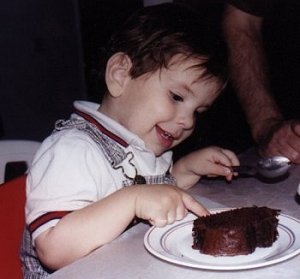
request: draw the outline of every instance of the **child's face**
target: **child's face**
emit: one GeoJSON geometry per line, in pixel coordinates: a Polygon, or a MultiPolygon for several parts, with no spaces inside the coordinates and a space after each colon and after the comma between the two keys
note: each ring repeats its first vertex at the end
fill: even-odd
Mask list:
{"type": "Polygon", "coordinates": [[[141,76],[135,79],[129,79],[120,98],[122,98],[122,105],[113,117],[124,126],[137,135],[145,142],[146,146],[158,156],[182,142],[191,135],[194,129],[196,114],[203,112],[209,108],[217,96],[219,91],[220,84],[216,78],[199,78],[200,72],[199,68],[191,68],[191,66],[199,63],[199,60],[192,59],[184,60],[174,63],[175,59],[180,57],[176,56],[172,60],[169,69],[164,68],[160,71],[146,75],[141,76]]]}

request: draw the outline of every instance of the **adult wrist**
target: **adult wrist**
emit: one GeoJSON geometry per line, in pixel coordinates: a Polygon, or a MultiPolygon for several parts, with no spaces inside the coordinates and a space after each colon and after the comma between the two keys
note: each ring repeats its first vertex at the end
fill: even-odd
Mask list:
{"type": "Polygon", "coordinates": [[[283,118],[272,117],[265,120],[263,125],[261,125],[261,127],[259,131],[254,135],[253,136],[256,143],[261,147],[265,146],[270,140],[272,137],[274,133],[282,124],[284,120],[283,118]]]}

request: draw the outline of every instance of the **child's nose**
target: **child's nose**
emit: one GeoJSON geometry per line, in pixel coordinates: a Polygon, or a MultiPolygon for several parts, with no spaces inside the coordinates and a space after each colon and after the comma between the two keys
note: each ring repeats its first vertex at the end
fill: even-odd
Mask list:
{"type": "Polygon", "coordinates": [[[195,119],[194,114],[183,114],[179,116],[178,117],[178,123],[183,129],[188,130],[194,128],[195,119]]]}

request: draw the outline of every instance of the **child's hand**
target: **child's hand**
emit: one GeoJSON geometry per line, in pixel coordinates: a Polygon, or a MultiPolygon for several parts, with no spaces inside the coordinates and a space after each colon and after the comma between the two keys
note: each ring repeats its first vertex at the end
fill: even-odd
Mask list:
{"type": "Polygon", "coordinates": [[[227,181],[231,181],[233,176],[238,174],[236,174],[231,171],[231,166],[235,166],[240,164],[238,158],[232,151],[218,147],[209,147],[191,153],[184,157],[174,164],[173,168],[172,173],[177,180],[178,186],[186,189],[194,185],[198,181],[201,176],[206,175],[211,177],[216,176],[224,176],[227,181]]]}
{"type": "Polygon", "coordinates": [[[205,175],[213,177],[214,176],[225,176],[229,182],[232,178],[233,174],[231,170],[230,166],[236,166],[240,164],[238,159],[236,155],[231,151],[227,149],[223,149],[219,147],[208,147],[193,153],[190,159],[192,168],[191,170],[197,174],[201,175],[205,175]]]}
{"type": "Polygon", "coordinates": [[[138,186],[136,199],[135,206],[135,212],[137,217],[147,220],[153,225],[160,227],[171,224],[177,220],[183,219],[187,214],[188,210],[194,213],[198,216],[202,216],[210,213],[199,203],[192,197],[182,190],[175,186],[167,185],[158,185],[142,185],[138,186]]]}

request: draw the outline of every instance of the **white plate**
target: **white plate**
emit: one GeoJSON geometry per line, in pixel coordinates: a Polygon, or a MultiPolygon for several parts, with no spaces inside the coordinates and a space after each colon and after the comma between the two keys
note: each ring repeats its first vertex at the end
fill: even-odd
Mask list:
{"type": "MultiPolygon", "coordinates": [[[[278,216],[279,222],[278,229],[279,235],[278,239],[274,242],[272,246],[267,248],[257,248],[252,254],[240,256],[226,256],[216,257],[203,254],[198,251],[191,248],[193,242],[192,233],[193,220],[197,217],[190,213],[186,218],[173,224],[163,228],[151,227],[144,236],[144,245],[149,252],[155,256],[165,261],[184,266],[202,269],[217,270],[237,270],[250,269],[272,265],[284,261],[293,257],[300,253],[300,221],[287,215],[282,214],[278,216]]],[[[220,209],[214,211],[220,211],[220,209]]]]}

